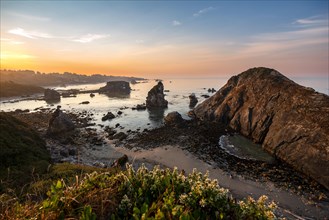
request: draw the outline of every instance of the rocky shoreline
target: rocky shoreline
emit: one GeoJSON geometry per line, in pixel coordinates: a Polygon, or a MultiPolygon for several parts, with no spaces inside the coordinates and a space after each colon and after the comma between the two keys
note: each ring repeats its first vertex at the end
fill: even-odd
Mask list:
{"type": "MultiPolygon", "coordinates": [[[[132,133],[120,140],[117,139],[113,140],[113,132],[114,128],[109,129],[90,127],[92,119],[92,113],[88,112],[66,112],[72,120],[78,127],[70,137],[62,139],[55,139],[47,136],[46,132],[49,119],[52,113],[52,109],[42,109],[36,112],[25,113],[17,112],[11,112],[10,114],[34,127],[46,141],[48,149],[54,162],[59,163],[63,162],[78,163],[82,163],[88,165],[102,167],[108,167],[123,154],[112,152],[112,158],[102,158],[99,152],[107,148],[123,148],[133,152],[137,152],[143,150],[150,150],[168,145],[177,146],[181,149],[189,152],[197,158],[214,168],[218,168],[226,172],[230,178],[241,178],[261,183],[272,183],[277,187],[302,197],[307,204],[313,204],[314,206],[329,207],[329,192],[315,181],[296,171],[287,164],[278,160],[274,163],[270,164],[264,162],[240,159],[229,154],[218,146],[218,140],[221,135],[233,134],[234,131],[224,126],[192,120],[190,121],[184,121],[178,125],[168,125],[155,129],[132,133]],[[108,132],[112,130],[112,135],[108,132]]],[[[141,162],[135,161],[136,165],[141,162]]]]}

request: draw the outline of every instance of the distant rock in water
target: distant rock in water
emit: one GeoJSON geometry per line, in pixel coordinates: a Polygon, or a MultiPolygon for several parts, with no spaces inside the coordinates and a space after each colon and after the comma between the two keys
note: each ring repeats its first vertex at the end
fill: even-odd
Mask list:
{"type": "Polygon", "coordinates": [[[60,92],[59,94],[56,90],[50,89],[46,89],[44,93],[44,99],[47,101],[55,101],[60,100],[60,92]]]}
{"type": "Polygon", "coordinates": [[[49,124],[47,132],[49,135],[62,136],[67,136],[68,134],[68,132],[72,131],[75,129],[75,125],[74,124],[67,114],[66,114],[60,110],[60,106],[59,105],[53,114],[49,122],[49,124]]]}
{"type": "Polygon", "coordinates": [[[286,162],[299,171],[312,177],[317,181],[329,189],[329,96],[316,92],[312,89],[306,88],[297,84],[273,69],[260,67],[250,69],[236,76],[231,77],[225,86],[220,89],[217,93],[197,106],[191,113],[198,119],[206,121],[215,121],[229,126],[257,143],[261,143],[263,148],[278,158],[286,162]]]}
{"type": "Polygon", "coordinates": [[[198,99],[196,97],[194,93],[190,94],[192,95],[189,95],[190,102],[189,106],[190,108],[194,108],[198,101],[198,99]]]}
{"type": "Polygon", "coordinates": [[[153,87],[148,93],[148,95],[146,101],[146,107],[148,108],[159,107],[166,108],[168,105],[168,101],[164,99],[164,87],[162,82],[160,81],[159,80],[158,84],[153,87]]]}
{"type": "Polygon", "coordinates": [[[101,120],[104,121],[109,120],[115,118],[115,116],[112,112],[108,112],[105,116],[103,116],[101,120]]]}
{"type": "Polygon", "coordinates": [[[130,94],[131,90],[129,83],[130,82],[120,81],[109,81],[111,82],[107,82],[106,86],[102,87],[99,89],[99,93],[104,93],[112,95],[126,95],[130,94]]]}

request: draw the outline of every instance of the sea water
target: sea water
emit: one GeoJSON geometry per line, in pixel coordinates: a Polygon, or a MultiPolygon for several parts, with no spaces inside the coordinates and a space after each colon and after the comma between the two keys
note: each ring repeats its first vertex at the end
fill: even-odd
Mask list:
{"type": "MultiPolygon", "coordinates": [[[[229,77],[213,77],[215,78],[166,79],[162,81],[164,85],[165,93],[165,99],[168,100],[168,108],[155,110],[144,110],[142,111],[132,110],[136,105],[145,103],[148,91],[157,84],[157,80],[150,80],[140,81],[139,83],[130,85],[132,90],[130,95],[121,97],[112,97],[105,94],[101,94],[95,93],[95,97],[90,97],[90,93],[81,93],[74,97],[61,98],[60,102],[52,103],[48,103],[43,100],[22,100],[22,98],[16,98],[16,102],[8,102],[8,99],[2,99],[0,102],[0,111],[13,111],[17,109],[35,111],[39,108],[46,108],[55,109],[57,105],[61,105],[63,111],[80,112],[86,111],[94,115],[91,123],[95,123],[95,127],[99,129],[102,126],[107,126],[114,127],[119,123],[121,131],[151,129],[163,125],[163,117],[170,112],[175,111],[179,112],[183,118],[188,119],[187,113],[191,110],[189,106],[189,94],[194,93],[198,100],[198,104],[202,103],[206,98],[201,95],[214,95],[208,91],[209,87],[218,90],[228,81],[229,77]],[[103,121],[100,119],[109,112],[111,112],[117,117],[111,120],[103,121]],[[88,100],[90,104],[80,104],[88,100]],[[122,114],[118,115],[119,110],[122,114]]],[[[325,93],[328,88],[326,80],[315,78],[295,78],[294,81],[305,86],[311,87],[320,92],[325,93]]],[[[95,90],[106,85],[105,81],[104,83],[94,84],[72,85],[64,87],[55,87],[56,90],[68,90],[72,89],[85,90],[95,90]]]]}
{"type": "MultiPolygon", "coordinates": [[[[214,94],[208,92],[209,87],[217,90],[223,86],[229,78],[214,78],[208,79],[196,78],[194,79],[168,79],[163,81],[165,91],[165,99],[168,100],[168,108],[153,110],[141,110],[143,111],[131,110],[138,104],[142,104],[146,102],[146,98],[149,90],[159,82],[152,80],[141,81],[135,84],[130,85],[132,90],[130,95],[118,97],[95,93],[95,97],[90,97],[90,93],[81,93],[74,97],[61,98],[60,102],[52,103],[48,103],[43,100],[23,100],[15,102],[8,102],[8,99],[0,102],[1,111],[13,111],[17,109],[35,111],[39,108],[50,108],[55,110],[56,106],[60,104],[63,111],[76,112],[81,112],[86,111],[93,114],[93,120],[90,122],[96,124],[95,128],[100,128],[100,126],[106,126],[115,127],[116,124],[120,124],[121,131],[133,130],[140,130],[156,128],[162,125],[164,116],[170,112],[177,111],[181,114],[183,118],[188,119],[187,113],[191,110],[189,106],[189,94],[194,93],[199,100],[198,104],[206,99],[201,95],[210,95],[214,94]],[[109,112],[111,112],[117,117],[111,120],[103,121],[100,119],[109,112]],[[88,100],[90,104],[80,104],[88,100]],[[123,113],[121,115],[117,114],[119,110],[123,113]]],[[[95,84],[73,85],[62,87],[56,87],[55,90],[65,90],[76,89],[84,91],[89,90],[95,90],[106,85],[105,81],[104,83],[95,84]]]]}

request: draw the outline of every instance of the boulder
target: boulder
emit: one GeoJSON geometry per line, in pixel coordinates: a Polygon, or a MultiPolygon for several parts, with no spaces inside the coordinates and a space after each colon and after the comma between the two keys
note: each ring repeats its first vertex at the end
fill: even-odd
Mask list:
{"type": "Polygon", "coordinates": [[[47,134],[52,135],[62,136],[67,136],[67,134],[75,129],[75,126],[73,122],[69,117],[69,116],[60,110],[60,105],[53,114],[52,117],[49,122],[48,131],[47,129],[47,134]]]}
{"type": "Polygon", "coordinates": [[[159,80],[158,84],[153,87],[148,93],[148,95],[146,101],[146,107],[149,108],[157,107],[166,108],[168,105],[168,101],[164,99],[164,87],[162,82],[160,81],[159,80]]]}
{"type": "Polygon", "coordinates": [[[101,120],[104,121],[109,120],[115,118],[115,115],[113,113],[109,112],[104,116],[103,116],[101,120]]]}
{"type": "Polygon", "coordinates": [[[127,138],[127,134],[124,133],[124,132],[120,132],[116,134],[113,136],[113,139],[117,139],[121,141],[127,138]]]}
{"type": "Polygon", "coordinates": [[[189,107],[191,108],[195,107],[196,103],[197,105],[198,100],[193,92],[191,95],[189,95],[190,102],[189,107]]]}
{"type": "Polygon", "coordinates": [[[276,157],[286,162],[299,171],[314,178],[329,190],[329,96],[316,92],[312,89],[306,88],[295,83],[274,69],[260,67],[250,69],[236,76],[231,77],[225,86],[220,89],[217,93],[197,106],[190,115],[194,115],[198,119],[205,121],[214,121],[221,124],[225,124],[253,140],[254,142],[262,144],[262,147],[276,157]]]}
{"type": "Polygon", "coordinates": [[[164,119],[165,125],[174,126],[178,126],[183,125],[181,124],[185,121],[184,120],[180,114],[176,111],[168,113],[166,117],[164,119]]]}
{"type": "Polygon", "coordinates": [[[46,89],[44,93],[44,99],[47,101],[55,101],[60,100],[60,92],[59,94],[56,90],[50,89],[46,89]]]}
{"type": "Polygon", "coordinates": [[[144,104],[137,104],[136,107],[133,108],[133,110],[136,110],[141,111],[142,110],[146,110],[146,105],[144,104]]]}
{"type": "Polygon", "coordinates": [[[112,95],[126,95],[130,94],[131,90],[129,83],[130,82],[120,81],[109,81],[111,82],[107,82],[106,86],[102,87],[98,90],[100,94],[101,93],[104,93],[112,95]]]}

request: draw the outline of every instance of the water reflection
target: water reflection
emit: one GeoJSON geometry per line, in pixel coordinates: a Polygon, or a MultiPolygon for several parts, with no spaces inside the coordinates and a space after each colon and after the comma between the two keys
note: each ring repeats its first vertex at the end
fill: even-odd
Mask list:
{"type": "Polygon", "coordinates": [[[110,98],[127,99],[131,98],[130,97],[130,94],[115,93],[100,93],[103,94],[110,98]]]}
{"type": "Polygon", "coordinates": [[[165,111],[165,108],[150,108],[152,109],[147,109],[147,110],[149,114],[149,119],[154,126],[158,126],[162,124],[163,122],[164,115],[165,111]]]}
{"type": "Polygon", "coordinates": [[[52,105],[59,104],[61,101],[61,99],[57,100],[45,100],[46,103],[50,105],[52,105]]]}
{"type": "Polygon", "coordinates": [[[232,155],[242,159],[255,160],[261,161],[269,163],[274,163],[275,161],[274,157],[272,156],[268,153],[263,150],[261,145],[253,143],[252,141],[238,134],[233,134],[235,135],[222,135],[219,140],[219,146],[223,149],[228,153],[232,155]]]}

